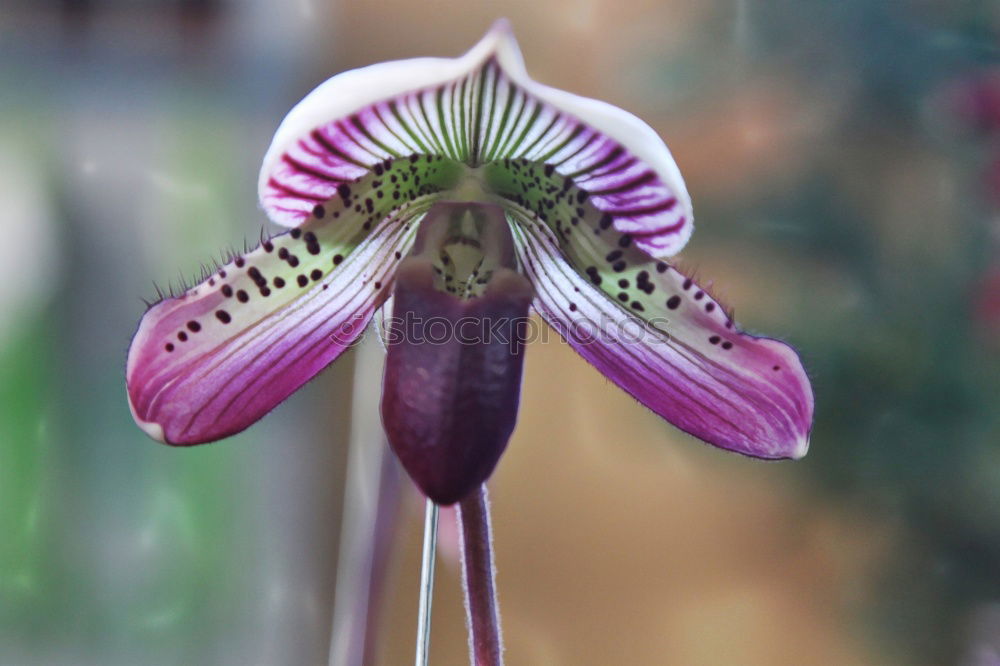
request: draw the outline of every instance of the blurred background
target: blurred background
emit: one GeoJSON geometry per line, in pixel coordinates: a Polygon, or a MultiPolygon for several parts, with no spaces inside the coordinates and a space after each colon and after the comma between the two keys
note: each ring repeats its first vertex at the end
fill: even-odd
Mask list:
{"type": "MultiPolygon", "coordinates": [[[[6,0],[0,8],[0,386],[0,665],[327,664],[351,433],[376,414],[375,399],[351,392],[354,378],[378,373],[349,354],[248,432],[214,445],[179,451],[153,443],[132,424],[123,389],[128,341],[153,289],[193,275],[224,248],[255,240],[266,221],[255,201],[258,164],[283,113],[315,85],[338,71],[386,59],[462,53],[501,15],[511,19],[535,79],[628,108],[652,124],[670,144],[695,201],[699,229],[681,258],[735,308],[744,327],[784,337],[799,349],[814,382],[817,405],[811,452],[799,463],[762,463],[716,451],[678,432],[629,399],[553,336],[529,348],[519,427],[491,485],[501,606],[510,664],[732,666],[997,664],[1000,641],[1000,4],[987,1],[743,0],[372,1],[296,0],[6,0]]],[[[379,583],[372,664],[412,662],[422,504],[404,480],[379,583]]],[[[461,592],[446,514],[431,657],[434,664],[467,663],[461,592]]],[[[361,444],[380,451],[377,433],[361,444]]]]}

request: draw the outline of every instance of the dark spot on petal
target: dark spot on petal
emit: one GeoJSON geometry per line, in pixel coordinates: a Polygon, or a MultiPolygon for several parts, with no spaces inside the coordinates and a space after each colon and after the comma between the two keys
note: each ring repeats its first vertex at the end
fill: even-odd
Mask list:
{"type": "Polygon", "coordinates": [[[242,257],[236,257],[234,261],[236,267],[238,268],[242,268],[245,264],[245,259],[242,257]]]}
{"type": "Polygon", "coordinates": [[[246,303],[249,299],[248,293],[244,290],[240,289],[236,293],[237,300],[242,303],[246,303]]]}
{"type": "Polygon", "coordinates": [[[775,371],[779,371],[780,370],[780,366],[776,365],[771,368],[775,371]]]}
{"type": "Polygon", "coordinates": [[[225,297],[230,297],[234,294],[232,287],[229,285],[224,285],[221,289],[221,291],[225,297]]]}
{"type": "Polygon", "coordinates": [[[280,277],[276,277],[273,279],[273,283],[276,288],[281,288],[286,285],[285,284],[285,280],[280,277]]]}
{"type": "Polygon", "coordinates": [[[619,272],[624,271],[627,265],[623,259],[619,261],[614,263],[612,267],[615,272],[619,272]]]}
{"type": "Polygon", "coordinates": [[[709,338],[709,342],[714,345],[719,343],[721,339],[719,335],[714,335],[709,338]]]}
{"type": "Polygon", "coordinates": [[[308,283],[308,279],[305,275],[301,274],[299,274],[296,279],[299,286],[301,287],[305,287],[308,283]]]}
{"type": "Polygon", "coordinates": [[[597,270],[596,267],[590,266],[585,271],[591,280],[593,284],[598,286],[602,283],[602,279],[597,270]]]}
{"type": "Polygon", "coordinates": [[[321,204],[317,204],[313,210],[313,215],[317,218],[323,218],[325,215],[325,207],[321,204]]]}
{"type": "Polygon", "coordinates": [[[693,283],[692,279],[688,278],[687,278],[682,285],[684,290],[688,290],[692,285],[693,283]]]}
{"type": "Polygon", "coordinates": [[[215,312],[216,317],[224,324],[228,324],[231,320],[230,314],[224,310],[219,310],[215,312]]]}
{"type": "Polygon", "coordinates": [[[166,352],[173,352],[175,348],[173,344],[171,343],[166,343],[165,348],[166,352]]]}
{"type": "Polygon", "coordinates": [[[619,300],[623,302],[627,302],[628,300],[628,294],[624,292],[620,292],[617,296],[619,300]]]}
{"type": "Polygon", "coordinates": [[[576,311],[577,309],[577,307],[575,303],[570,303],[569,306],[569,310],[572,311],[576,311]]]}
{"type": "Polygon", "coordinates": [[[343,256],[339,254],[338,254],[333,257],[333,264],[335,265],[339,265],[343,260],[343,256]]]}
{"type": "Polygon", "coordinates": [[[668,265],[664,262],[661,261],[656,263],[656,269],[658,273],[662,273],[666,271],[668,267],[668,265]]]}
{"type": "Polygon", "coordinates": [[[279,250],[278,255],[280,259],[285,260],[286,260],[289,255],[289,252],[287,248],[283,247],[282,246],[279,250]]]}
{"type": "Polygon", "coordinates": [[[726,341],[721,344],[723,349],[728,350],[732,348],[734,344],[730,341],[726,341]]]}
{"type": "Polygon", "coordinates": [[[267,297],[271,294],[271,290],[267,287],[261,287],[260,292],[261,296],[266,297],[267,297]]]}
{"type": "Polygon", "coordinates": [[[677,308],[681,304],[681,299],[678,295],[674,295],[669,298],[666,303],[666,307],[672,310],[677,308]]]}
{"type": "Polygon", "coordinates": [[[248,270],[248,274],[258,287],[263,287],[267,285],[267,281],[261,273],[257,267],[252,267],[248,270]]]}
{"type": "Polygon", "coordinates": [[[695,300],[699,300],[703,298],[705,294],[703,291],[699,290],[694,294],[694,298],[695,300]]]}
{"type": "Polygon", "coordinates": [[[627,248],[631,244],[632,238],[630,235],[626,234],[620,237],[618,242],[619,246],[623,248],[627,248]]]}
{"type": "Polygon", "coordinates": [[[342,183],[337,186],[337,191],[342,199],[346,199],[350,197],[351,191],[347,184],[342,183]]]}
{"type": "Polygon", "coordinates": [[[177,333],[177,337],[181,342],[187,341],[188,337],[186,333],[187,332],[181,331],[177,333]]]}
{"type": "Polygon", "coordinates": [[[323,275],[322,271],[319,269],[313,269],[310,274],[310,277],[313,281],[317,281],[321,279],[323,275]]]}
{"type": "Polygon", "coordinates": [[[187,322],[187,328],[192,332],[200,332],[201,328],[200,324],[196,321],[192,320],[192,321],[187,322]]]}
{"type": "Polygon", "coordinates": [[[630,285],[629,281],[626,279],[620,279],[618,282],[619,287],[624,289],[629,287],[630,285]]]}
{"type": "Polygon", "coordinates": [[[606,255],[605,259],[609,262],[614,262],[621,258],[622,254],[623,254],[621,250],[614,250],[606,255]]]}
{"type": "Polygon", "coordinates": [[[301,237],[303,232],[300,228],[295,228],[291,229],[290,234],[291,238],[296,239],[300,238],[301,237]]]}
{"type": "Polygon", "coordinates": [[[381,282],[377,281],[374,284],[374,289],[377,290],[381,289],[381,282]]]}
{"type": "Polygon", "coordinates": [[[706,312],[712,312],[715,308],[715,304],[711,302],[710,302],[705,305],[705,308],[706,312]]]}

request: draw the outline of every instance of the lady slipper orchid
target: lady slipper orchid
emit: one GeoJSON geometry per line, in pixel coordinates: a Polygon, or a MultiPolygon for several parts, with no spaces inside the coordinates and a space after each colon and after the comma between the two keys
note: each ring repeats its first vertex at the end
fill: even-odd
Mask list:
{"type": "Polygon", "coordinates": [[[538,84],[528,77],[509,25],[500,21],[467,54],[455,59],[423,58],[378,64],[336,75],[307,95],[283,120],[264,159],[259,182],[260,201],[271,220],[290,229],[231,259],[194,287],[154,304],[143,317],[127,355],[127,389],[134,420],[153,438],[172,445],[195,445],[232,435],[251,425],[338,357],[359,335],[396,288],[394,322],[415,313],[455,322],[465,316],[510,318],[513,341],[471,352],[452,339],[433,352],[407,341],[389,348],[383,414],[391,442],[422,489],[439,502],[452,503],[490,474],[513,427],[520,379],[521,323],[529,303],[580,355],[643,404],[679,428],[715,446],[759,458],[798,458],[806,453],[813,409],[812,390],[795,351],[783,342],[743,333],[709,292],[668,262],[688,241],[693,229],[691,198],[668,148],[648,125],[622,109],[538,84]],[[463,453],[460,443],[478,447],[471,431],[485,426],[495,431],[482,453],[463,453]],[[463,269],[455,261],[461,247],[475,250],[463,269]],[[438,468],[464,456],[450,471],[438,468]]]}

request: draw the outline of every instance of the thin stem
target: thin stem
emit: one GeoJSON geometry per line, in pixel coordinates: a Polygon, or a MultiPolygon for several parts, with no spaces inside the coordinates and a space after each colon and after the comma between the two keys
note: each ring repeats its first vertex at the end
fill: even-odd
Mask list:
{"type": "Polygon", "coordinates": [[[492,548],[492,532],[486,487],[484,483],[479,489],[460,501],[457,514],[459,522],[465,596],[470,648],[470,660],[473,666],[502,666],[502,641],[498,606],[495,589],[495,571],[492,548]]]}
{"type": "Polygon", "coordinates": [[[415,666],[427,666],[429,655],[435,562],[437,543],[439,508],[433,501],[427,499],[426,504],[423,547],[420,582],[420,593],[415,666]]]}

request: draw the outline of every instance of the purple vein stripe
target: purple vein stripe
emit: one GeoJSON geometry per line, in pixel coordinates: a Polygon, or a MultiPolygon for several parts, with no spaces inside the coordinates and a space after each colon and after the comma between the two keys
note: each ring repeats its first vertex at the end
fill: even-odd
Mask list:
{"type": "Polygon", "coordinates": [[[282,161],[289,165],[292,169],[322,180],[335,183],[345,182],[343,179],[335,177],[310,166],[306,165],[292,157],[286,152],[282,157],[282,161]]]}
{"type": "Polygon", "coordinates": [[[327,197],[318,196],[297,190],[277,181],[274,177],[270,177],[268,185],[291,197],[312,200],[310,201],[320,202],[325,201],[327,197]]]}

